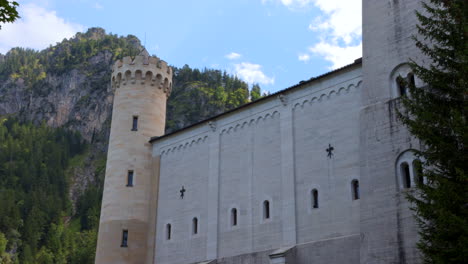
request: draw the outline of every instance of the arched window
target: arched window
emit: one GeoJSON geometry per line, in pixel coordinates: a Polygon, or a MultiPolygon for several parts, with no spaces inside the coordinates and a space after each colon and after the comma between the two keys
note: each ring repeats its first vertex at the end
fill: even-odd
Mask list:
{"type": "Polygon", "coordinates": [[[396,77],[396,84],[398,89],[399,95],[399,96],[403,96],[408,94],[408,91],[409,87],[415,87],[415,77],[413,73],[411,72],[409,72],[406,76],[405,78],[400,75],[401,76],[396,77]]]}
{"type": "Polygon", "coordinates": [[[405,162],[400,165],[401,174],[402,174],[403,187],[406,188],[411,188],[411,180],[410,169],[408,163],[405,162]]]}
{"type": "Polygon", "coordinates": [[[265,200],[263,203],[263,218],[266,219],[270,219],[270,204],[268,200],[265,200]]]}
{"type": "Polygon", "coordinates": [[[313,189],[311,193],[312,199],[312,208],[314,209],[319,208],[318,193],[317,189],[313,189]]]}
{"type": "Polygon", "coordinates": [[[406,63],[399,65],[392,70],[391,74],[389,79],[391,88],[391,98],[398,98],[402,96],[406,96],[409,95],[409,87],[416,87],[416,77],[412,71],[411,67],[406,63]]]}
{"type": "Polygon", "coordinates": [[[168,223],[166,226],[166,239],[169,240],[171,239],[171,224],[168,223]]]}
{"type": "Polygon", "coordinates": [[[397,175],[396,179],[400,190],[407,189],[411,188],[420,184],[424,184],[423,169],[423,162],[417,158],[414,151],[408,150],[401,153],[397,160],[395,169],[397,175]]]}
{"type": "Polygon", "coordinates": [[[419,184],[424,184],[424,179],[422,173],[422,164],[420,160],[416,159],[415,159],[412,164],[413,168],[413,173],[415,180],[416,183],[419,184]]]}
{"type": "Polygon", "coordinates": [[[231,225],[233,226],[237,226],[237,210],[238,209],[234,208],[232,209],[231,210],[231,225]]]}
{"type": "Polygon", "coordinates": [[[354,179],[354,181],[353,179],[351,183],[352,193],[352,198],[353,200],[357,200],[360,199],[359,182],[358,180],[354,179]]]}
{"type": "Polygon", "coordinates": [[[192,234],[194,234],[194,235],[198,233],[198,220],[195,216],[192,221],[192,234]]]}
{"type": "Polygon", "coordinates": [[[396,79],[396,84],[398,88],[398,91],[400,96],[403,96],[407,94],[407,85],[406,81],[403,77],[399,76],[396,79]]]}

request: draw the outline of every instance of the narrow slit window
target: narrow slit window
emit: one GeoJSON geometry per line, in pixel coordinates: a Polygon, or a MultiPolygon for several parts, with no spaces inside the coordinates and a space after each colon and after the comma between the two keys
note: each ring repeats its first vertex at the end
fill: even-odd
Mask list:
{"type": "Polygon", "coordinates": [[[195,218],[193,218],[192,223],[192,234],[198,234],[198,220],[195,216],[195,218]]]}
{"type": "Polygon", "coordinates": [[[128,230],[123,230],[122,232],[122,236],[121,247],[127,247],[128,245],[128,230]]]}
{"type": "Polygon", "coordinates": [[[315,190],[312,190],[312,208],[314,209],[319,208],[318,196],[318,192],[317,189],[313,189],[315,190]]]}
{"type": "Polygon", "coordinates": [[[359,182],[358,180],[353,180],[352,183],[352,192],[353,200],[357,200],[360,199],[359,182]]]}
{"type": "Polygon", "coordinates": [[[231,225],[233,226],[237,226],[237,209],[235,208],[234,207],[231,211],[231,225]]]}
{"type": "Polygon", "coordinates": [[[138,129],[138,116],[133,116],[132,127],[132,131],[137,131],[138,129]]]}
{"type": "Polygon", "coordinates": [[[402,179],[404,188],[411,188],[411,182],[410,169],[408,164],[406,163],[402,163],[401,166],[402,179]]]}
{"type": "Polygon", "coordinates": [[[269,201],[265,200],[263,203],[263,215],[264,219],[270,219],[270,205],[269,201]]]}
{"type": "Polygon", "coordinates": [[[129,187],[133,187],[133,186],[134,171],[133,170],[129,170],[127,176],[127,185],[125,186],[129,187]]]}
{"type": "Polygon", "coordinates": [[[166,227],[166,239],[169,240],[171,239],[171,224],[167,224],[166,227]]]}

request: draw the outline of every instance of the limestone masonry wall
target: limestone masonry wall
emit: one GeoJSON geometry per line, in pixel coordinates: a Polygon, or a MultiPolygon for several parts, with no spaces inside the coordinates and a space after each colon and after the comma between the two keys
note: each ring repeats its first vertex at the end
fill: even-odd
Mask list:
{"type": "Polygon", "coordinates": [[[192,263],[221,258],[227,258],[320,240],[359,234],[359,200],[353,201],[351,193],[351,181],[359,178],[359,124],[361,80],[361,67],[357,65],[326,78],[238,111],[175,134],[156,140],[153,144],[153,156],[161,156],[159,205],[158,209],[155,263],[192,263]],[[319,208],[313,210],[311,202],[312,187],[319,190],[319,208]],[[337,149],[330,159],[326,151],[329,143],[337,149]],[[198,220],[198,233],[194,235],[192,221],[195,216],[198,220]],[[269,202],[269,217],[265,218],[264,201],[269,202]],[[237,211],[236,225],[233,225],[232,209],[237,211]],[[182,186],[185,190],[183,198],[179,197],[182,186]],[[168,240],[168,223],[171,227],[171,236],[168,240]]]}
{"type": "Polygon", "coordinates": [[[157,174],[154,173],[151,154],[151,144],[147,141],[150,137],[164,134],[165,122],[166,100],[171,91],[172,83],[172,71],[166,63],[154,57],[150,57],[145,51],[133,58],[127,57],[113,65],[112,86],[115,90],[112,120],[103,196],[96,259],[96,263],[146,263],[147,255],[153,256],[155,229],[153,214],[156,214],[156,207],[150,208],[157,189],[157,174]]]}

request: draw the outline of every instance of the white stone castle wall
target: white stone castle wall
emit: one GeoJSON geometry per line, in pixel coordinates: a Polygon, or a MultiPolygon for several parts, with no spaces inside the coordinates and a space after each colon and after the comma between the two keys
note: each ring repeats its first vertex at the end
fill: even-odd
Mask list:
{"type": "Polygon", "coordinates": [[[297,242],[304,243],[334,237],[344,236],[359,233],[359,206],[360,200],[353,200],[351,184],[353,179],[359,180],[360,171],[359,162],[359,116],[361,103],[360,96],[362,85],[359,77],[335,85],[330,95],[330,89],[326,90],[329,95],[324,97],[308,96],[299,106],[295,107],[293,112],[294,122],[294,147],[296,190],[297,242]],[[312,189],[318,190],[319,208],[312,208],[312,189]],[[328,157],[326,150],[330,144],[334,149],[332,158],[328,157]]]}
{"type": "Polygon", "coordinates": [[[188,263],[269,250],[301,243],[355,234],[359,233],[359,201],[351,200],[351,180],[359,177],[359,122],[361,79],[361,66],[357,64],[299,88],[285,92],[283,101],[276,97],[257,103],[221,117],[211,123],[206,122],[176,134],[156,140],[153,144],[153,156],[161,155],[160,189],[158,203],[156,247],[156,263],[188,263]],[[310,191],[315,186],[319,189],[320,208],[312,210],[310,191]],[[238,209],[238,226],[231,226],[230,212],[232,208],[238,209]],[[270,219],[263,219],[263,200],[270,201],[270,219]],[[193,217],[199,218],[199,234],[191,235],[193,217]],[[329,143],[335,147],[334,156],[328,160],[326,149],[329,143]],[[166,240],[166,223],[172,226],[172,240],[166,240]],[[183,200],[179,197],[182,185],[186,190],[183,200]]]}

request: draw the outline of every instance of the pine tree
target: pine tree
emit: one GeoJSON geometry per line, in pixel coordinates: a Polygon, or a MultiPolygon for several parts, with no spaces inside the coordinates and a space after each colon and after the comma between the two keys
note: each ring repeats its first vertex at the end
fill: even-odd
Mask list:
{"type": "Polygon", "coordinates": [[[402,97],[403,109],[399,116],[410,132],[420,140],[423,147],[417,154],[422,158],[423,164],[418,173],[427,179],[425,183],[419,183],[416,192],[408,194],[408,199],[412,202],[420,230],[420,240],[418,244],[424,263],[465,263],[468,258],[468,159],[467,154],[468,138],[466,119],[467,114],[468,76],[468,0],[429,0],[423,4],[423,12],[416,12],[419,23],[417,28],[419,35],[414,37],[416,45],[430,60],[423,63],[411,61],[411,67],[416,76],[425,84],[418,87],[412,82],[408,82],[410,95],[402,97]]]}

